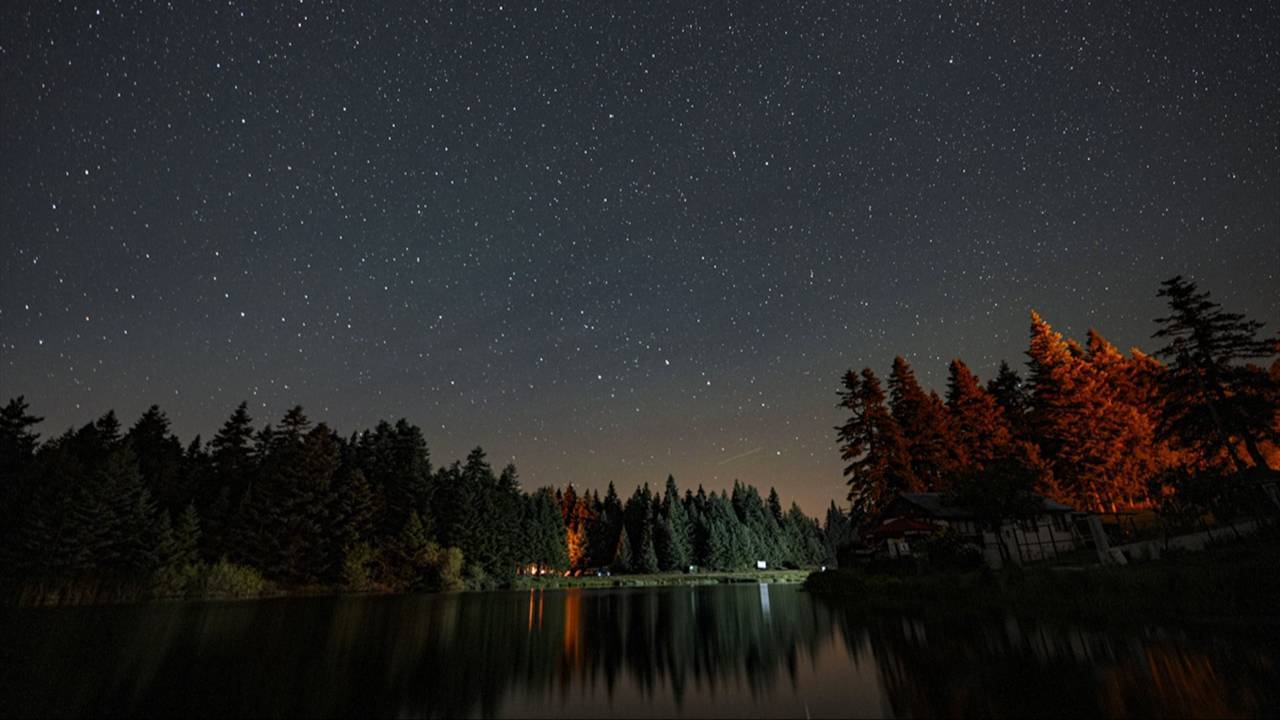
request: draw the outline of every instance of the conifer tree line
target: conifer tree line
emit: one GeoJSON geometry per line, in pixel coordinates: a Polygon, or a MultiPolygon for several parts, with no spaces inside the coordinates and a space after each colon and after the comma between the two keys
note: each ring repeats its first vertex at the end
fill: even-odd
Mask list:
{"type": "Polygon", "coordinates": [[[172,433],[166,415],[154,405],[126,430],[113,412],[41,444],[35,428],[40,422],[20,396],[0,410],[0,578],[8,581],[149,580],[181,590],[211,573],[242,570],[284,586],[335,585],[358,591],[505,587],[520,572],[604,567],[633,572],[686,569],[690,564],[725,570],[749,567],[757,560],[800,566],[820,564],[830,555],[822,530],[795,505],[785,511],[774,491],[765,502],[755,488],[736,484],[732,493],[680,493],[671,477],[661,495],[641,487],[623,504],[612,484],[604,497],[572,488],[523,491],[514,464],[496,471],[478,446],[462,461],[435,468],[422,430],[403,419],[344,437],[323,423],[313,424],[297,406],[276,423],[256,428],[243,402],[207,443],[198,437],[184,447],[172,433]]]}
{"type": "Polygon", "coordinates": [[[651,490],[647,483],[636,488],[624,504],[611,482],[603,499],[595,492],[578,493],[571,485],[557,495],[568,536],[568,567],[573,569],[604,568],[624,572],[686,571],[690,567],[724,572],[753,567],[762,560],[770,567],[811,567],[830,562],[833,552],[826,531],[794,503],[785,510],[775,488],[764,499],[756,487],[735,481],[732,490],[707,493],[703,487],[681,493],[674,478],[669,475],[661,492],[651,490]]]}
{"type": "Polygon", "coordinates": [[[1262,334],[1263,324],[1224,310],[1192,282],[1179,276],[1163,282],[1158,294],[1168,304],[1169,314],[1156,320],[1155,338],[1165,344],[1152,356],[1136,349],[1124,354],[1093,329],[1082,344],[1059,333],[1033,311],[1025,379],[1005,361],[985,385],[960,358],[950,362],[945,396],[923,389],[905,358],[895,357],[885,383],[871,368],[845,373],[837,405],[849,413],[847,421],[836,428],[854,518],[871,517],[899,492],[981,490],[983,484],[1006,487],[1010,477],[1026,479],[1027,487],[1079,509],[1110,511],[1158,506],[1177,498],[1195,479],[1216,478],[1225,484],[1245,470],[1275,471],[1280,461],[1280,339],[1262,334]]]}

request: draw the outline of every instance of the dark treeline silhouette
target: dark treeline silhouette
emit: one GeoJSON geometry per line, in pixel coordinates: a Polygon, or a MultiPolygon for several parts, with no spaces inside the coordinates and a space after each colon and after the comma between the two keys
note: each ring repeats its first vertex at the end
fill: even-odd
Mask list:
{"type": "Polygon", "coordinates": [[[257,595],[267,580],[287,587],[338,586],[354,591],[440,590],[508,586],[519,573],[607,567],[622,572],[686,571],[691,564],[720,571],[753,567],[756,560],[799,567],[821,564],[831,553],[823,531],[795,505],[784,511],[775,491],[765,501],[755,488],[736,483],[731,493],[680,492],[671,477],[660,495],[642,486],[623,504],[611,483],[606,495],[548,488],[524,492],[513,464],[495,472],[478,446],[461,462],[434,469],[423,432],[405,420],[344,437],[322,423],[313,425],[297,406],[277,424],[256,429],[243,402],[207,444],[197,438],[185,447],[171,432],[165,413],[153,405],[126,431],[113,412],[42,444],[34,428],[40,422],[20,396],[0,410],[0,505],[4,580],[29,602],[74,602],[145,596],[257,595]]]}
{"type": "Polygon", "coordinates": [[[1158,319],[1155,337],[1167,343],[1152,357],[1135,348],[1126,356],[1092,329],[1083,345],[1056,332],[1038,315],[1032,312],[1026,380],[1005,362],[985,386],[961,359],[951,361],[945,398],[922,389],[906,359],[895,358],[885,387],[871,368],[845,374],[839,405],[851,414],[837,430],[854,518],[870,517],[898,492],[952,491],[974,505],[1008,504],[1032,489],[1077,508],[1102,511],[1155,507],[1168,512],[1204,512],[1203,502],[1188,504],[1188,498],[1212,498],[1232,484],[1223,480],[1280,468],[1280,367],[1280,339],[1260,337],[1262,324],[1223,310],[1192,282],[1177,276],[1164,282],[1158,295],[1166,300],[1171,314],[1158,319]]]}

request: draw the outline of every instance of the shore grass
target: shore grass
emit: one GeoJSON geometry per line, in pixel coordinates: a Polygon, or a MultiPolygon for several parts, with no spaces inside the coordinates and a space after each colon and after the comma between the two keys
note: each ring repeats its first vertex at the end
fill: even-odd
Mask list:
{"type": "Polygon", "coordinates": [[[845,569],[810,574],[805,583],[806,590],[876,611],[910,611],[930,615],[986,614],[997,612],[1087,620],[1149,619],[1227,622],[1280,622],[1280,539],[1273,534],[1267,537],[1249,538],[1197,552],[1129,566],[1033,566],[996,572],[990,570],[901,576],[879,575],[845,569]]]}

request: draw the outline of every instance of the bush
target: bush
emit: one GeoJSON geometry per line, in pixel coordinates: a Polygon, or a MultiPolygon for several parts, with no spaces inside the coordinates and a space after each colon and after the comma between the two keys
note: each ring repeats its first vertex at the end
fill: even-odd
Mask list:
{"type": "Polygon", "coordinates": [[[464,559],[462,551],[456,547],[442,548],[435,543],[428,543],[424,550],[425,560],[424,574],[426,578],[429,589],[439,591],[454,591],[463,589],[465,585],[463,578],[464,559]]]}
{"type": "Polygon", "coordinates": [[[167,566],[158,571],[154,577],[151,590],[152,597],[159,598],[182,598],[198,595],[200,591],[201,577],[206,566],[198,564],[186,564],[179,566],[167,566]]]}
{"type": "Polygon", "coordinates": [[[366,542],[345,548],[341,571],[341,577],[343,588],[350,592],[367,592],[375,588],[375,584],[372,579],[371,568],[376,558],[374,551],[366,542]]]}
{"type": "Polygon", "coordinates": [[[482,566],[474,563],[464,563],[463,583],[467,589],[476,590],[489,590],[496,589],[498,586],[495,580],[489,577],[482,566]]]}
{"type": "Polygon", "coordinates": [[[256,569],[234,564],[223,558],[205,570],[191,587],[197,591],[188,594],[194,597],[213,598],[240,598],[260,596],[272,589],[270,585],[256,569]]]}

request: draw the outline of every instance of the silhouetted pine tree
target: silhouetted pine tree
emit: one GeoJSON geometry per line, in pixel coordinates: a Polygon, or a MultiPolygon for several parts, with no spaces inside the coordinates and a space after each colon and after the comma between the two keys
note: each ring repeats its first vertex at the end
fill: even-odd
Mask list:
{"type": "Polygon", "coordinates": [[[825,559],[828,565],[835,562],[839,550],[850,543],[853,539],[853,528],[855,524],[849,516],[837,507],[836,503],[832,500],[826,514],[824,529],[824,537],[827,550],[825,559]]]}
{"type": "Polygon", "coordinates": [[[1006,361],[1002,361],[996,376],[987,383],[987,391],[994,397],[1010,427],[1012,433],[1016,436],[1024,435],[1026,428],[1026,416],[1031,402],[1026,388],[1020,376],[1006,361]]]}
{"type": "Polygon", "coordinates": [[[238,510],[244,502],[257,469],[258,458],[254,452],[254,432],[246,404],[242,401],[210,442],[209,464],[210,472],[207,482],[197,490],[195,499],[203,521],[203,556],[212,562],[225,555],[238,556],[243,553],[232,547],[232,534],[236,524],[238,510]]]}
{"type": "Polygon", "coordinates": [[[372,541],[375,528],[375,512],[373,491],[363,471],[358,468],[348,468],[339,473],[333,495],[335,507],[331,514],[334,524],[335,538],[338,547],[345,548],[372,541]]]}
{"type": "Polygon", "coordinates": [[[613,572],[632,572],[634,567],[633,554],[629,537],[629,533],[624,528],[619,534],[619,539],[610,566],[613,572]]]}
{"type": "Polygon", "coordinates": [[[865,368],[860,376],[852,371],[846,372],[838,406],[852,413],[844,425],[837,427],[842,459],[848,463],[844,469],[849,489],[848,497],[856,513],[872,514],[896,494],[912,486],[913,478],[907,444],[885,403],[885,396],[878,379],[870,368],[865,368]]]}
{"type": "Polygon", "coordinates": [[[196,564],[200,559],[199,552],[201,532],[198,513],[193,503],[187,505],[173,530],[173,541],[172,550],[168,560],[173,567],[183,567],[196,564]]]}
{"type": "Polygon", "coordinates": [[[9,400],[0,413],[0,557],[12,555],[17,539],[16,535],[25,515],[29,512],[33,498],[34,485],[32,476],[35,463],[35,457],[40,435],[32,430],[43,419],[28,413],[29,407],[22,395],[9,400]]]}
{"type": "Polygon", "coordinates": [[[190,498],[191,488],[187,486],[188,476],[183,473],[184,450],[179,440],[171,434],[169,420],[157,405],[151,405],[127,433],[124,438],[134,449],[143,484],[147,488],[159,507],[173,513],[181,512],[190,498]]]}
{"type": "Polygon", "coordinates": [[[540,569],[562,570],[568,568],[569,560],[566,548],[566,533],[559,503],[552,488],[541,488],[524,500],[527,509],[524,518],[524,544],[521,561],[535,566],[540,569]]]}
{"type": "Polygon", "coordinates": [[[632,570],[639,573],[656,573],[659,568],[654,539],[653,523],[651,517],[647,517],[640,527],[639,540],[636,547],[636,551],[633,557],[632,570]]]}
{"type": "Polygon", "coordinates": [[[702,518],[705,528],[703,532],[704,545],[700,550],[700,565],[713,570],[736,570],[744,568],[751,560],[751,544],[745,529],[738,520],[731,502],[727,495],[713,493],[707,498],[706,511],[702,518]]]}
{"type": "Polygon", "coordinates": [[[1168,343],[1156,353],[1171,363],[1163,377],[1164,407],[1160,428],[1162,436],[1178,438],[1186,447],[1197,449],[1204,457],[1225,456],[1237,470],[1251,466],[1270,467],[1262,450],[1263,441],[1280,442],[1280,434],[1276,432],[1277,388],[1265,369],[1248,361],[1266,361],[1280,353],[1280,337],[1260,337],[1264,324],[1238,313],[1225,312],[1206,292],[1200,292],[1195,283],[1178,275],[1163,282],[1158,295],[1165,298],[1171,313],[1156,320],[1160,327],[1153,336],[1168,343]]]}
{"type": "Polygon", "coordinates": [[[692,542],[689,515],[681,498],[673,476],[669,475],[666,482],[662,503],[661,521],[658,546],[659,566],[665,570],[685,570],[692,562],[692,542]]]}

